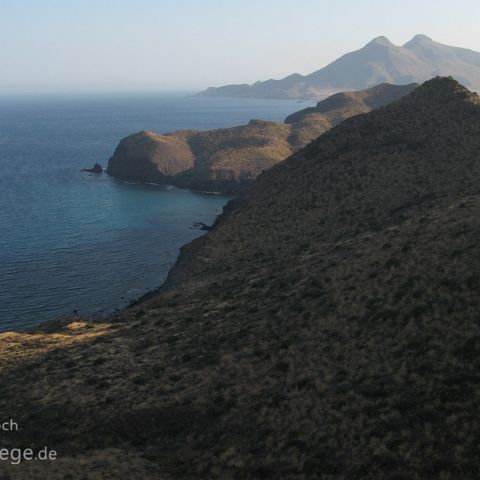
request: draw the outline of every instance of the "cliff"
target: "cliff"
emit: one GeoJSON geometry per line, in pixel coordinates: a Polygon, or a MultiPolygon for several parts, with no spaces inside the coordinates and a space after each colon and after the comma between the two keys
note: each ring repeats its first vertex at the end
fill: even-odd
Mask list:
{"type": "Polygon", "coordinates": [[[209,233],[185,247],[161,294],[101,324],[76,323],[59,327],[56,333],[0,334],[0,410],[21,423],[23,429],[8,437],[11,444],[56,446],[59,462],[26,462],[19,466],[0,465],[14,479],[109,478],[178,479],[218,478],[225,479],[443,479],[478,478],[480,363],[479,289],[480,285],[480,99],[450,78],[438,78],[421,85],[414,92],[386,107],[344,121],[289,158],[261,174],[249,192],[230,203],[209,233]]]}
{"type": "Polygon", "coordinates": [[[178,132],[174,135],[160,135],[146,131],[141,131],[122,140],[117,147],[112,158],[108,163],[108,173],[119,178],[127,178],[132,181],[145,182],[168,182],[176,175],[193,167],[194,163],[194,157],[187,143],[189,132],[178,132]]]}
{"type": "Polygon", "coordinates": [[[360,49],[346,54],[324,67],[308,75],[293,74],[279,80],[258,81],[251,85],[245,84],[230,85],[209,88],[197,95],[208,97],[277,98],[282,99],[292,98],[309,99],[317,99],[340,91],[365,89],[380,83],[405,84],[412,83],[420,83],[438,75],[451,75],[469,87],[475,89],[480,89],[480,53],[467,49],[441,44],[424,35],[416,35],[403,46],[396,46],[385,37],[377,37],[360,49]]]}
{"type": "Polygon", "coordinates": [[[343,120],[357,114],[367,112],[398,99],[412,90],[415,85],[399,86],[384,84],[365,91],[340,94],[318,103],[316,107],[298,112],[288,117],[284,123],[251,120],[247,125],[230,128],[205,131],[184,130],[162,135],[144,131],[124,138],[119,144],[108,163],[108,174],[127,181],[170,184],[198,190],[237,193],[250,186],[257,176],[343,120]]]}

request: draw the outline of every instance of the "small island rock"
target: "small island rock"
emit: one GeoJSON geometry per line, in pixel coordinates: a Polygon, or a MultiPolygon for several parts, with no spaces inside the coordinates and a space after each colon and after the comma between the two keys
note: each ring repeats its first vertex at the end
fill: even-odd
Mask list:
{"type": "Polygon", "coordinates": [[[84,172],[88,172],[97,174],[101,174],[103,171],[103,169],[101,165],[97,163],[95,163],[93,167],[94,168],[85,168],[81,170],[84,172]]]}

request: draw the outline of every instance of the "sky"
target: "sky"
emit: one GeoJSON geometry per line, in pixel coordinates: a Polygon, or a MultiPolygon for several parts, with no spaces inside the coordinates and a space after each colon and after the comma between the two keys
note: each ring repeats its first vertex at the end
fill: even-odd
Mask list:
{"type": "Polygon", "coordinates": [[[385,35],[395,44],[402,45],[417,33],[423,33],[440,42],[480,51],[480,0],[405,0],[401,2],[339,0],[332,1],[310,0],[59,0],[0,0],[0,94],[21,93],[110,92],[145,92],[175,90],[194,90],[231,83],[250,83],[271,78],[280,78],[295,72],[307,74],[320,68],[347,52],[360,48],[376,36],[385,35]]]}

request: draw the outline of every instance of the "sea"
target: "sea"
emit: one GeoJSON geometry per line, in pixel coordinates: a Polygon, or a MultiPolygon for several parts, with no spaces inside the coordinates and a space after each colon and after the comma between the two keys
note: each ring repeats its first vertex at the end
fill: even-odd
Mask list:
{"type": "Polygon", "coordinates": [[[212,224],[229,198],[225,196],[201,193],[168,186],[131,184],[114,179],[105,173],[97,175],[80,171],[98,162],[105,167],[117,144],[126,135],[143,130],[164,133],[178,129],[208,129],[240,125],[251,119],[282,120],[289,114],[311,104],[299,101],[193,97],[184,92],[135,95],[92,95],[0,96],[0,331],[21,331],[45,321],[77,316],[100,318],[123,308],[147,292],[160,286],[179,253],[179,248],[204,232],[191,227],[196,222],[212,224]]]}

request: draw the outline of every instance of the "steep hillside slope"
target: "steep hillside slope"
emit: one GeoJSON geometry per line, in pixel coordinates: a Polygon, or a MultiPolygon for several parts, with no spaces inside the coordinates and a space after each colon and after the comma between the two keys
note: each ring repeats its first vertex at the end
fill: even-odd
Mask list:
{"type": "Polygon", "coordinates": [[[292,125],[292,131],[290,137],[290,142],[299,147],[303,146],[318,136],[319,130],[323,133],[346,119],[363,113],[367,113],[379,107],[387,105],[409,93],[418,85],[410,84],[402,86],[383,83],[369,89],[351,92],[342,92],[335,94],[320,102],[314,107],[307,108],[294,113],[285,119],[285,123],[292,125]]]}
{"type": "Polygon", "coordinates": [[[361,49],[348,53],[321,69],[306,76],[294,74],[280,80],[270,80],[253,84],[231,85],[215,88],[210,88],[198,94],[201,96],[209,96],[271,98],[320,98],[338,91],[364,89],[383,82],[396,84],[419,83],[439,75],[452,76],[472,89],[480,89],[480,53],[467,49],[449,46],[436,42],[424,35],[417,35],[402,47],[394,45],[385,37],[377,37],[361,49]]]}
{"type": "Polygon", "coordinates": [[[414,479],[473,479],[479,477],[480,422],[477,405],[480,392],[480,326],[478,322],[480,277],[480,99],[451,79],[434,79],[390,106],[347,120],[286,160],[261,175],[248,194],[230,203],[211,232],[185,247],[161,294],[101,325],[76,324],[54,333],[0,335],[0,407],[24,426],[8,438],[12,444],[57,446],[62,462],[50,465],[31,462],[16,466],[1,465],[14,479],[39,478],[109,478],[105,472],[133,471],[147,479],[414,479]]]}
{"type": "Polygon", "coordinates": [[[368,90],[343,94],[346,101],[339,101],[338,95],[318,103],[316,107],[298,112],[288,118],[284,124],[259,120],[252,120],[247,124],[238,127],[205,131],[178,131],[164,135],[144,131],[127,137],[120,142],[108,164],[108,174],[129,181],[171,184],[200,190],[236,193],[248,187],[259,174],[285,158],[346,118],[392,102],[411,91],[415,85],[399,86],[383,84],[368,90]]]}

